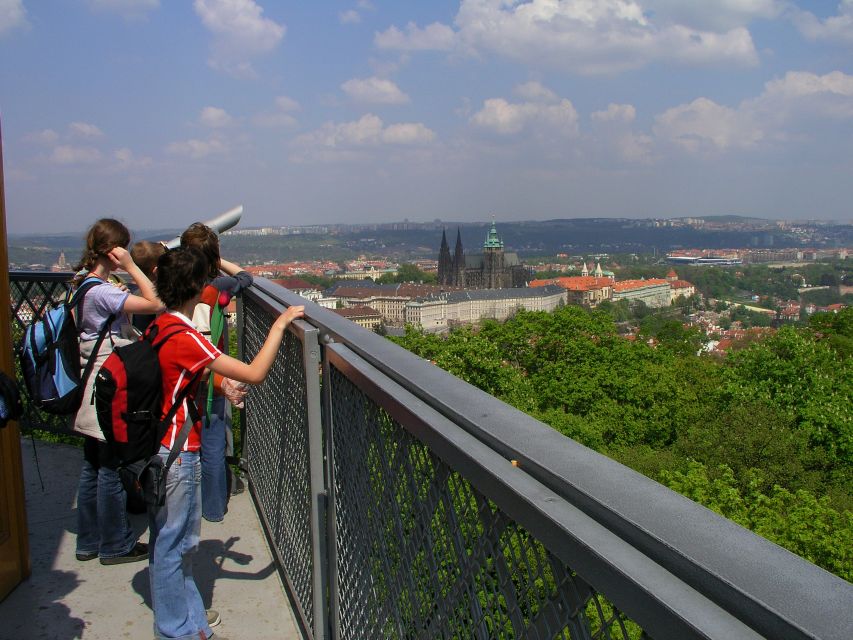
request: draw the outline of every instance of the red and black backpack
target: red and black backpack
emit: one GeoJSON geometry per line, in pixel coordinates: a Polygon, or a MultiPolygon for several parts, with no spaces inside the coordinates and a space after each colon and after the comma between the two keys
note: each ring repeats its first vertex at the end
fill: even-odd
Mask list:
{"type": "MultiPolygon", "coordinates": [[[[159,325],[152,324],[141,339],[128,345],[116,347],[102,365],[95,382],[95,404],[98,422],[103,434],[122,466],[150,457],[158,451],[167,427],[192,386],[193,380],[181,390],[166,415],[162,415],[162,376],[158,353],[163,344],[175,335],[184,331],[183,327],[159,335],[159,325]]],[[[197,414],[194,403],[190,403],[190,414],[197,414]]]]}

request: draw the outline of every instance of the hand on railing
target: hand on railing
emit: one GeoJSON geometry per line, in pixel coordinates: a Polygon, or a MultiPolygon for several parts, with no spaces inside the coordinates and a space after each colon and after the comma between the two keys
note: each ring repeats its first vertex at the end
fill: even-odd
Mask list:
{"type": "Polygon", "coordinates": [[[285,330],[292,320],[303,317],[304,315],[304,305],[295,305],[287,308],[277,319],[274,325],[277,328],[283,331],[285,330]]]}
{"type": "Polygon", "coordinates": [[[221,384],[222,393],[234,407],[240,409],[244,408],[244,401],[249,389],[249,385],[245,383],[236,381],[226,377],[223,377],[221,384]]]}

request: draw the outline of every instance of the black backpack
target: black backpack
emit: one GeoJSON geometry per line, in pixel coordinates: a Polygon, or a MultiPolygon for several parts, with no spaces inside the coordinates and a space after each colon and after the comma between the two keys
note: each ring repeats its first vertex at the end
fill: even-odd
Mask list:
{"type": "MultiPolygon", "coordinates": [[[[98,423],[106,440],[110,445],[121,466],[145,459],[157,453],[162,439],[169,424],[203,369],[179,393],[166,415],[162,416],[162,377],[158,353],[163,344],[175,335],[186,330],[182,328],[159,335],[159,327],[154,323],[139,340],[127,345],[116,347],[101,367],[95,381],[95,405],[98,423]]],[[[198,414],[194,403],[189,403],[190,414],[197,420],[198,414]]]]}
{"type": "Polygon", "coordinates": [[[37,407],[47,413],[58,415],[71,415],[77,412],[82,403],[87,381],[93,368],[99,349],[115,318],[112,314],[106,320],[99,333],[96,345],[82,372],[80,365],[80,345],[78,329],[72,311],[80,305],[87,291],[104,282],[98,278],[92,277],[85,279],[74,292],[69,291],[64,301],[57,304],[42,317],[26,328],[19,351],[23,379],[30,398],[37,407]]]}
{"type": "Polygon", "coordinates": [[[159,336],[159,326],[153,323],[140,340],[114,349],[102,366],[95,380],[95,403],[99,426],[105,438],[119,462],[118,473],[128,496],[128,509],[136,513],[144,512],[147,507],[157,508],[165,503],[165,484],[168,470],[186,440],[193,423],[200,419],[195,403],[188,403],[189,417],[181,429],[172,448],[168,461],[164,464],[157,453],[168,426],[189,392],[204,372],[200,370],[179,393],[165,416],[161,416],[162,406],[162,377],[158,350],[173,336],[185,330],[181,328],[159,336]]]}

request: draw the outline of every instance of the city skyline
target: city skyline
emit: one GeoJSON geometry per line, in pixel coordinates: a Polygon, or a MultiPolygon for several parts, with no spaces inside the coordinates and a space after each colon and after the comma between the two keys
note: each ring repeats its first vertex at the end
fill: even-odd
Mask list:
{"type": "Polygon", "coordinates": [[[0,0],[0,94],[8,228],[11,233],[77,232],[102,215],[116,216],[136,228],[173,228],[245,204],[245,227],[434,220],[483,221],[592,217],[659,218],[734,214],[772,219],[851,219],[853,116],[853,1],[791,2],[776,0],[717,0],[689,6],[672,0],[447,1],[406,5],[363,0],[317,5],[246,0],[201,0],[167,3],[156,0],[66,0],[47,5],[26,0],[0,0]]]}

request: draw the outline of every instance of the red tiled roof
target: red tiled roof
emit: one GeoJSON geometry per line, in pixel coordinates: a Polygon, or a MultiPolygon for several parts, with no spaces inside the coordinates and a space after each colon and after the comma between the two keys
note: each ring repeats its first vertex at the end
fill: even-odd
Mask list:
{"type": "Polygon", "coordinates": [[[292,290],[317,289],[317,286],[298,278],[287,278],[283,279],[275,279],[271,282],[292,290]]]}
{"type": "Polygon", "coordinates": [[[680,280],[670,281],[671,288],[687,288],[695,286],[688,281],[680,280]]]}
{"type": "Polygon", "coordinates": [[[613,283],[613,288],[614,292],[619,292],[633,290],[651,286],[666,285],[671,284],[666,279],[648,279],[646,280],[629,280],[613,283]]]}
{"type": "Polygon", "coordinates": [[[570,291],[586,291],[600,289],[613,286],[613,281],[608,278],[603,277],[585,276],[571,276],[569,277],[564,277],[548,279],[534,280],[528,284],[532,287],[539,287],[554,284],[558,285],[570,291]]]}
{"type": "Polygon", "coordinates": [[[354,317],[364,317],[379,316],[380,314],[375,310],[367,306],[338,309],[334,309],[334,312],[343,317],[351,318],[354,317]]]}

